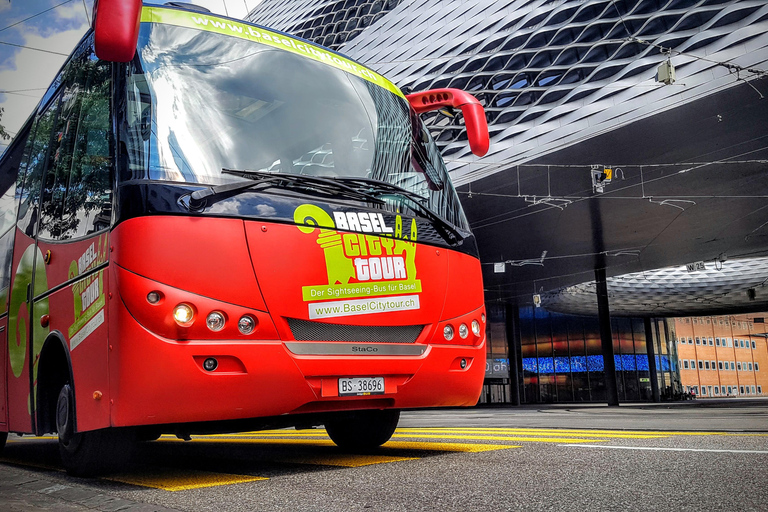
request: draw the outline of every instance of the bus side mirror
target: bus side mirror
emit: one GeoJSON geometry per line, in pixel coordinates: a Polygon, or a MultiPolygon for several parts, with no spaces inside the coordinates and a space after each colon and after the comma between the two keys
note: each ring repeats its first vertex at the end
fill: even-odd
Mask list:
{"type": "Polygon", "coordinates": [[[93,27],[95,36],[94,43],[96,56],[100,59],[113,62],[128,62],[132,60],[135,54],[139,30],[142,0],[97,0],[94,9],[93,27]]]}
{"type": "Polygon", "coordinates": [[[417,113],[421,113],[436,110],[447,107],[460,108],[464,117],[470,148],[475,155],[482,157],[489,151],[489,134],[484,109],[478,100],[473,95],[458,89],[444,88],[420,92],[406,95],[406,98],[417,113]]]}

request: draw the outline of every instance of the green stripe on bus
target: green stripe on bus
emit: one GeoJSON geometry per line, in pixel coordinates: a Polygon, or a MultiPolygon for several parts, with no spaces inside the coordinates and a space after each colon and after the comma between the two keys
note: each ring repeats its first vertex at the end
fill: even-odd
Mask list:
{"type": "Polygon", "coordinates": [[[141,15],[141,22],[159,23],[197,29],[226,35],[243,39],[288,51],[318,61],[345,71],[377,85],[403,98],[403,93],[391,82],[379,74],[348,59],[303,41],[297,40],[285,35],[247,24],[208,15],[202,13],[144,6],[141,15]]]}

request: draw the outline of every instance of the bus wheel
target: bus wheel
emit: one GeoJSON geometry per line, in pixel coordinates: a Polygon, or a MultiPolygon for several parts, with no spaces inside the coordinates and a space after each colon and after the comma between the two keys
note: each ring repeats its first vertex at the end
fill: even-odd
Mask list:
{"type": "Polygon", "coordinates": [[[65,384],[59,393],[56,410],[56,421],[61,459],[68,474],[83,477],[93,476],[121,469],[129,460],[133,443],[131,432],[126,429],[109,428],[100,430],[79,433],[75,433],[74,428],[75,411],[74,406],[73,393],[69,384],[65,384]]]}
{"type": "Polygon", "coordinates": [[[7,432],[0,432],[0,452],[1,454],[3,450],[6,443],[7,438],[8,434],[7,432]]]}
{"type": "Polygon", "coordinates": [[[400,414],[400,410],[369,410],[367,411],[358,411],[338,415],[326,421],[325,426],[328,435],[336,445],[345,450],[354,451],[365,451],[374,449],[389,441],[397,426],[400,414]]]}

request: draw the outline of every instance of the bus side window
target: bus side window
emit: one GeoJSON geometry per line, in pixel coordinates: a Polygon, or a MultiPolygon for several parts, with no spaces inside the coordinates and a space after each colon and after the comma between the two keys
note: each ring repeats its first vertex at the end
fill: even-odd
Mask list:
{"type": "Polygon", "coordinates": [[[40,225],[40,238],[52,240],[64,240],[81,237],[110,227],[112,213],[110,140],[111,134],[110,111],[111,69],[109,64],[100,62],[85,54],[81,58],[72,61],[65,77],[58,118],[56,122],[52,156],[49,160],[43,190],[42,213],[40,225]]]}
{"type": "Polygon", "coordinates": [[[29,153],[30,145],[26,143],[33,123],[31,119],[21,130],[4,156],[0,164],[0,315],[8,311],[8,299],[11,276],[12,258],[18,204],[16,198],[17,180],[24,174],[24,169],[29,153]]]}
{"type": "Polygon", "coordinates": [[[19,172],[16,195],[19,202],[18,228],[21,232],[30,237],[35,237],[39,214],[38,205],[42,178],[50,152],[53,141],[52,129],[58,112],[59,102],[58,98],[49,104],[48,108],[39,118],[36,125],[34,137],[30,139],[25,150],[29,155],[26,165],[26,172],[19,172]]]}

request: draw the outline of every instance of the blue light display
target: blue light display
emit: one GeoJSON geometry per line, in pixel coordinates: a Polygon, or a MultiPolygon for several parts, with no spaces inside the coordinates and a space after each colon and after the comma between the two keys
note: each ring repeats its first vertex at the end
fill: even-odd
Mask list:
{"type": "Polygon", "coordinates": [[[554,364],[552,358],[539,358],[538,365],[539,369],[539,373],[554,373],[554,364]]]}
{"type": "Polygon", "coordinates": [[[587,361],[585,356],[572,356],[571,359],[571,372],[587,372],[587,361]]]}
{"type": "Polygon", "coordinates": [[[642,371],[649,371],[649,363],[648,356],[646,355],[636,355],[636,357],[637,370],[642,371]]]}
{"type": "Polygon", "coordinates": [[[538,373],[538,369],[537,362],[536,358],[523,358],[522,362],[524,371],[535,373],[538,373]]]}
{"type": "Polygon", "coordinates": [[[604,371],[604,361],[602,355],[592,355],[587,357],[587,367],[590,372],[599,371],[604,371]]]}
{"type": "Polygon", "coordinates": [[[571,371],[568,357],[555,357],[554,359],[555,367],[555,371],[558,373],[568,373],[571,371]]]}
{"type": "Polygon", "coordinates": [[[636,371],[636,359],[634,355],[621,355],[621,369],[624,371],[636,371]]]}

